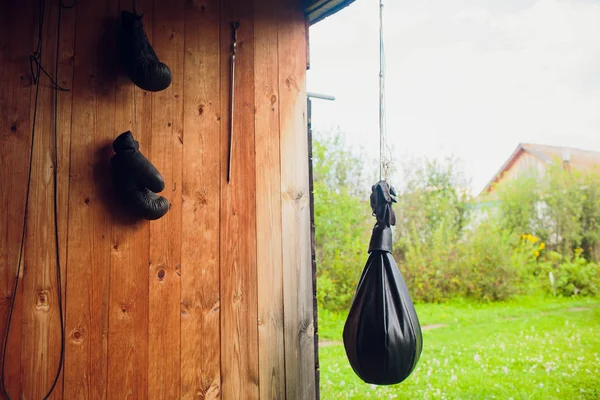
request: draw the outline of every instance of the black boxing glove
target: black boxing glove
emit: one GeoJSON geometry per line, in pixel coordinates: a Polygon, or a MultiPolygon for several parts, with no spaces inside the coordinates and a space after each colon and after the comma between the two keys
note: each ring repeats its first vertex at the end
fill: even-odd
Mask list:
{"type": "Polygon", "coordinates": [[[151,220],[160,219],[169,209],[169,202],[166,198],[155,194],[165,189],[164,179],[154,166],[139,150],[139,143],[132,137],[132,132],[128,131],[118,136],[113,143],[113,148],[116,154],[111,158],[111,164],[113,184],[120,201],[126,209],[136,216],[151,220]]]}
{"type": "Polygon", "coordinates": [[[159,61],[157,56],[148,40],[143,28],[142,20],[142,16],[126,11],[121,11],[121,27],[118,36],[118,42],[119,56],[122,63],[129,78],[138,86],[144,90],[154,92],[166,89],[171,83],[172,76],[169,67],[165,64],[159,61]]]}

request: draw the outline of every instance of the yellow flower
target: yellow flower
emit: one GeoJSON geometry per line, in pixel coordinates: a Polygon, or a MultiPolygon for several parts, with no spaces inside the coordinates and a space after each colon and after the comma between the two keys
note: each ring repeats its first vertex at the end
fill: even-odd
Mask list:
{"type": "Polygon", "coordinates": [[[545,243],[543,242],[541,242],[539,246],[539,249],[542,250],[545,248],[545,243]]]}
{"type": "Polygon", "coordinates": [[[534,243],[538,242],[539,240],[539,238],[535,236],[532,236],[531,242],[532,241],[534,243]]]}
{"type": "Polygon", "coordinates": [[[536,257],[538,257],[540,253],[539,251],[535,251],[535,253],[534,253],[536,257]]]}

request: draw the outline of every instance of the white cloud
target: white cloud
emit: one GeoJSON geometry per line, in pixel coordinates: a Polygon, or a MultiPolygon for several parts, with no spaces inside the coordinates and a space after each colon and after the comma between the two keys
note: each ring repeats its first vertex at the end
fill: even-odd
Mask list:
{"type": "MultiPolygon", "coordinates": [[[[387,73],[387,112],[388,132],[397,158],[410,154],[443,157],[452,153],[462,158],[477,190],[493,175],[519,142],[535,142],[600,150],[600,3],[589,1],[543,0],[537,1],[453,1],[423,2],[387,0],[385,10],[387,73]]],[[[336,94],[336,103],[315,103],[313,118],[314,128],[323,130],[337,125],[347,134],[350,142],[363,146],[374,156],[378,153],[378,7],[374,1],[358,0],[349,8],[311,28],[311,70],[309,74],[309,90],[336,94]]]]}

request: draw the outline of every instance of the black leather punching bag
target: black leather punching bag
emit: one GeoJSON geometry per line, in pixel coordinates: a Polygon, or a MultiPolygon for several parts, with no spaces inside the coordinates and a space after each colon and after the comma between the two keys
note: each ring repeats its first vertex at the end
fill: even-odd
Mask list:
{"type": "Polygon", "coordinates": [[[128,76],[136,85],[144,90],[154,92],[166,89],[171,83],[172,76],[169,67],[165,64],[160,62],[154,50],[148,40],[143,27],[142,16],[126,11],[121,11],[121,25],[118,36],[118,47],[120,60],[123,65],[128,76]]]}
{"type": "Polygon", "coordinates": [[[113,148],[116,154],[111,158],[111,164],[113,184],[120,201],[127,210],[135,216],[151,220],[155,220],[165,215],[169,208],[169,202],[166,198],[155,194],[164,190],[165,184],[162,176],[154,166],[139,150],[139,144],[133,137],[132,132],[128,131],[118,136],[113,143],[113,148]]]}
{"type": "Polygon", "coordinates": [[[369,247],[369,256],[358,285],[352,305],[344,327],[343,336],[345,348],[350,364],[357,375],[365,382],[380,385],[388,385],[400,383],[410,375],[418,363],[422,349],[422,335],[419,321],[407,287],[392,255],[392,235],[391,226],[395,225],[396,220],[392,204],[396,201],[394,189],[383,180],[372,187],[371,204],[373,214],[377,219],[372,235],[369,247]]]}

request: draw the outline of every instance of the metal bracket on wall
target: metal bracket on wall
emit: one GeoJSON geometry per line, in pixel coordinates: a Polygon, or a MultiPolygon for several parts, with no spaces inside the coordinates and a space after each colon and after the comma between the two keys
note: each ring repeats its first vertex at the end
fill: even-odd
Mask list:
{"type": "Polygon", "coordinates": [[[307,92],[307,97],[309,98],[313,98],[331,101],[335,101],[335,96],[324,94],[317,93],[311,92],[307,92]]]}

